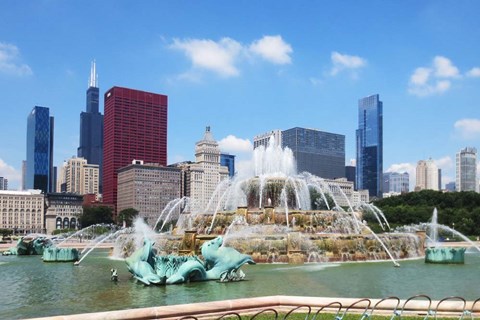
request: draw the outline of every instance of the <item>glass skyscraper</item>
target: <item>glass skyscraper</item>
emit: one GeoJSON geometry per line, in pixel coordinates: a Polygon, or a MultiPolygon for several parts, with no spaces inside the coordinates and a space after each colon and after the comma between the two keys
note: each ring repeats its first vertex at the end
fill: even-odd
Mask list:
{"type": "Polygon", "coordinates": [[[235,155],[232,155],[224,153],[225,154],[220,154],[220,165],[228,167],[229,173],[229,177],[233,177],[235,174],[235,155]]]}
{"type": "Polygon", "coordinates": [[[370,197],[382,198],[383,188],[382,182],[383,174],[383,104],[379,99],[379,95],[378,94],[360,99],[358,103],[358,128],[356,131],[356,164],[357,168],[356,177],[356,186],[358,190],[368,189],[370,197]]]}
{"type": "Polygon", "coordinates": [[[102,193],[102,177],[103,149],[103,127],[104,117],[99,111],[99,91],[96,70],[95,62],[92,62],[91,72],[90,76],[89,87],[86,94],[86,112],[82,112],[80,115],[80,143],[77,152],[78,157],[82,157],[87,160],[87,164],[95,164],[99,165],[100,173],[99,189],[102,193]]]}
{"type": "Polygon", "coordinates": [[[470,147],[466,147],[458,152],[456,155],[456,182],[455,186],[457,191],[478,191],[477,172],[477,152],[476,148],[470,147]]]}
{"type": "Polygon", "coordinates": [[[27,189],[37,189],[41,190],[45,193],[53,191],[53,145],[54,119],[49,114],[49,108],[39,106],[35,106],[29,115],[27,121],[27,137],[25,187],[27,189]]]}
{"type": "Polygon", "coordinates": [[[282,131],[282,148],[287,147],[291,149],[294,155],[297,165],[297,172],[300,173],[305,171],[320,177],[331,179],[345,177],[345,136],[343,135],[325,132],[317,130],[296,127],[294,128],[282,131]]]}

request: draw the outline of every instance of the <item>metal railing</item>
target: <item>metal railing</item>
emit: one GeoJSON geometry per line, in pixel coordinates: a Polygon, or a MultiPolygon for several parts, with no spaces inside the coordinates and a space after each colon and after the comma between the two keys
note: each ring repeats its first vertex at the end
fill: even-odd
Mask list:
{"type": "Polygon", "coordinates": [[[321,320],[327,316],[331,319],[336,320],[343,320],[349,314],[359,315],[359,320],[363,320],[371,318],[374,314],[388,317],[392,320],[396,318],[415,317],[424,320],[431,318],[435,320],[443,315],[451,319],[468,320],[480,319],[480,298],[476,299],[467,310],[467,302],[463,297],[455,296],[447,297],[440,300],[433,309],[432,306],[432,300],[428,295],[419,294],[404,300],[402,306],[400,307],[402,301],[399,297],[392,296],[384,298],[378,301],[371,308],[372,300],[366,298],[360,299],[348,305],[342,305],[342,303],[337,301],[321,306],[313,306],[306,304],[298,305],[286,310],[286,306],[268,307],[254,312],[247,310],[235,311],[230,311],[221,315],[189,315],[178,319],[185,320],[216,319],[220,320],[233,319],[245,320],[264,319],[281,319],[286,320],[295,314],[300,314],[304,320],[321,320]]]}

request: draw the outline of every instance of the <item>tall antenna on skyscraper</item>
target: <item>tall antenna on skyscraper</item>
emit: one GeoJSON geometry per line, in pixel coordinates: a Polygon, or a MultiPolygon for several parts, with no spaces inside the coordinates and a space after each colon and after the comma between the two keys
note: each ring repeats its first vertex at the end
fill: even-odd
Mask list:
{"type": "Polygon", "coordinates": [[[98,86],[98,76],[96,72],[96,64],[95,59],[94,59],[91,64],[91,69],[89,83],[89,87],[93,87],[97,88],[98,86]]]}

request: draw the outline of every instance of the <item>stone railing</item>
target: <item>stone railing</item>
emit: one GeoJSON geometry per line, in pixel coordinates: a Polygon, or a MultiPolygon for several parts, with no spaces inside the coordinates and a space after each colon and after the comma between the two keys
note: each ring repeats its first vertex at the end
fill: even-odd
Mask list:
{"type": "Polygon", "coordinates": [[[270,319],[287,319],[292,313],[300,313],[305,314],[305,320],[311,320],[320,319],[322,314],[334,314],[336,320],[342,320],[347,314],[354,313],[360,315],[360,319],[370,318],[373,314],[386,316],[390,319],[406,317],[413,317],[421,319],[435,319],[439,317],[450,317],[454,319],[478,319],[480,315],[480,297],[474,301],[467,301],[461,297],[449,297],[436,301],[425,295],[418,295],[402,300],[397,297],[389,297],[382,299],[365,299],[288,296],[273,296],[219,301],[189,304],[122,310],[72,315],[57,316],[45,318],[29,319],[34,320],[60,319],[65,320],[93,320],[108,319],[113,320],[158,319],[254,319],[261,315],[265,315],[270,319]]]}

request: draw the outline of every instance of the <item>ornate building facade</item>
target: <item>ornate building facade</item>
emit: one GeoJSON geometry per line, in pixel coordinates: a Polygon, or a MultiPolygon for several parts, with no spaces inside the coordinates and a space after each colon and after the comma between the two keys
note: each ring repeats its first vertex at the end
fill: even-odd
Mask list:
{"type": "Polygon", "coordinates": [[[0,191],[0,229],[12,229],[16,234],[39,233],[44,233],[44,194],[42,194],[41,190],[30,190],[26,191],[0,191]]]}
{"type": "Polygon", "coordinates": [[[209,127],[206,128],[203,139],[196,143],[195,152],[196,159],[195,163],[186,164],[183,166],[185,174],[185,183],[188,189],[185,194],[190,196],[194,211],[213,212],[216,208],[210,208],[208,203],[217,203],[216,199],[210,201],[212,197],[220,197],[215,192],[220,183],[229,177],[228,167],[220,165],[220,149],[218,144],[214,139],[209,127]]]}

